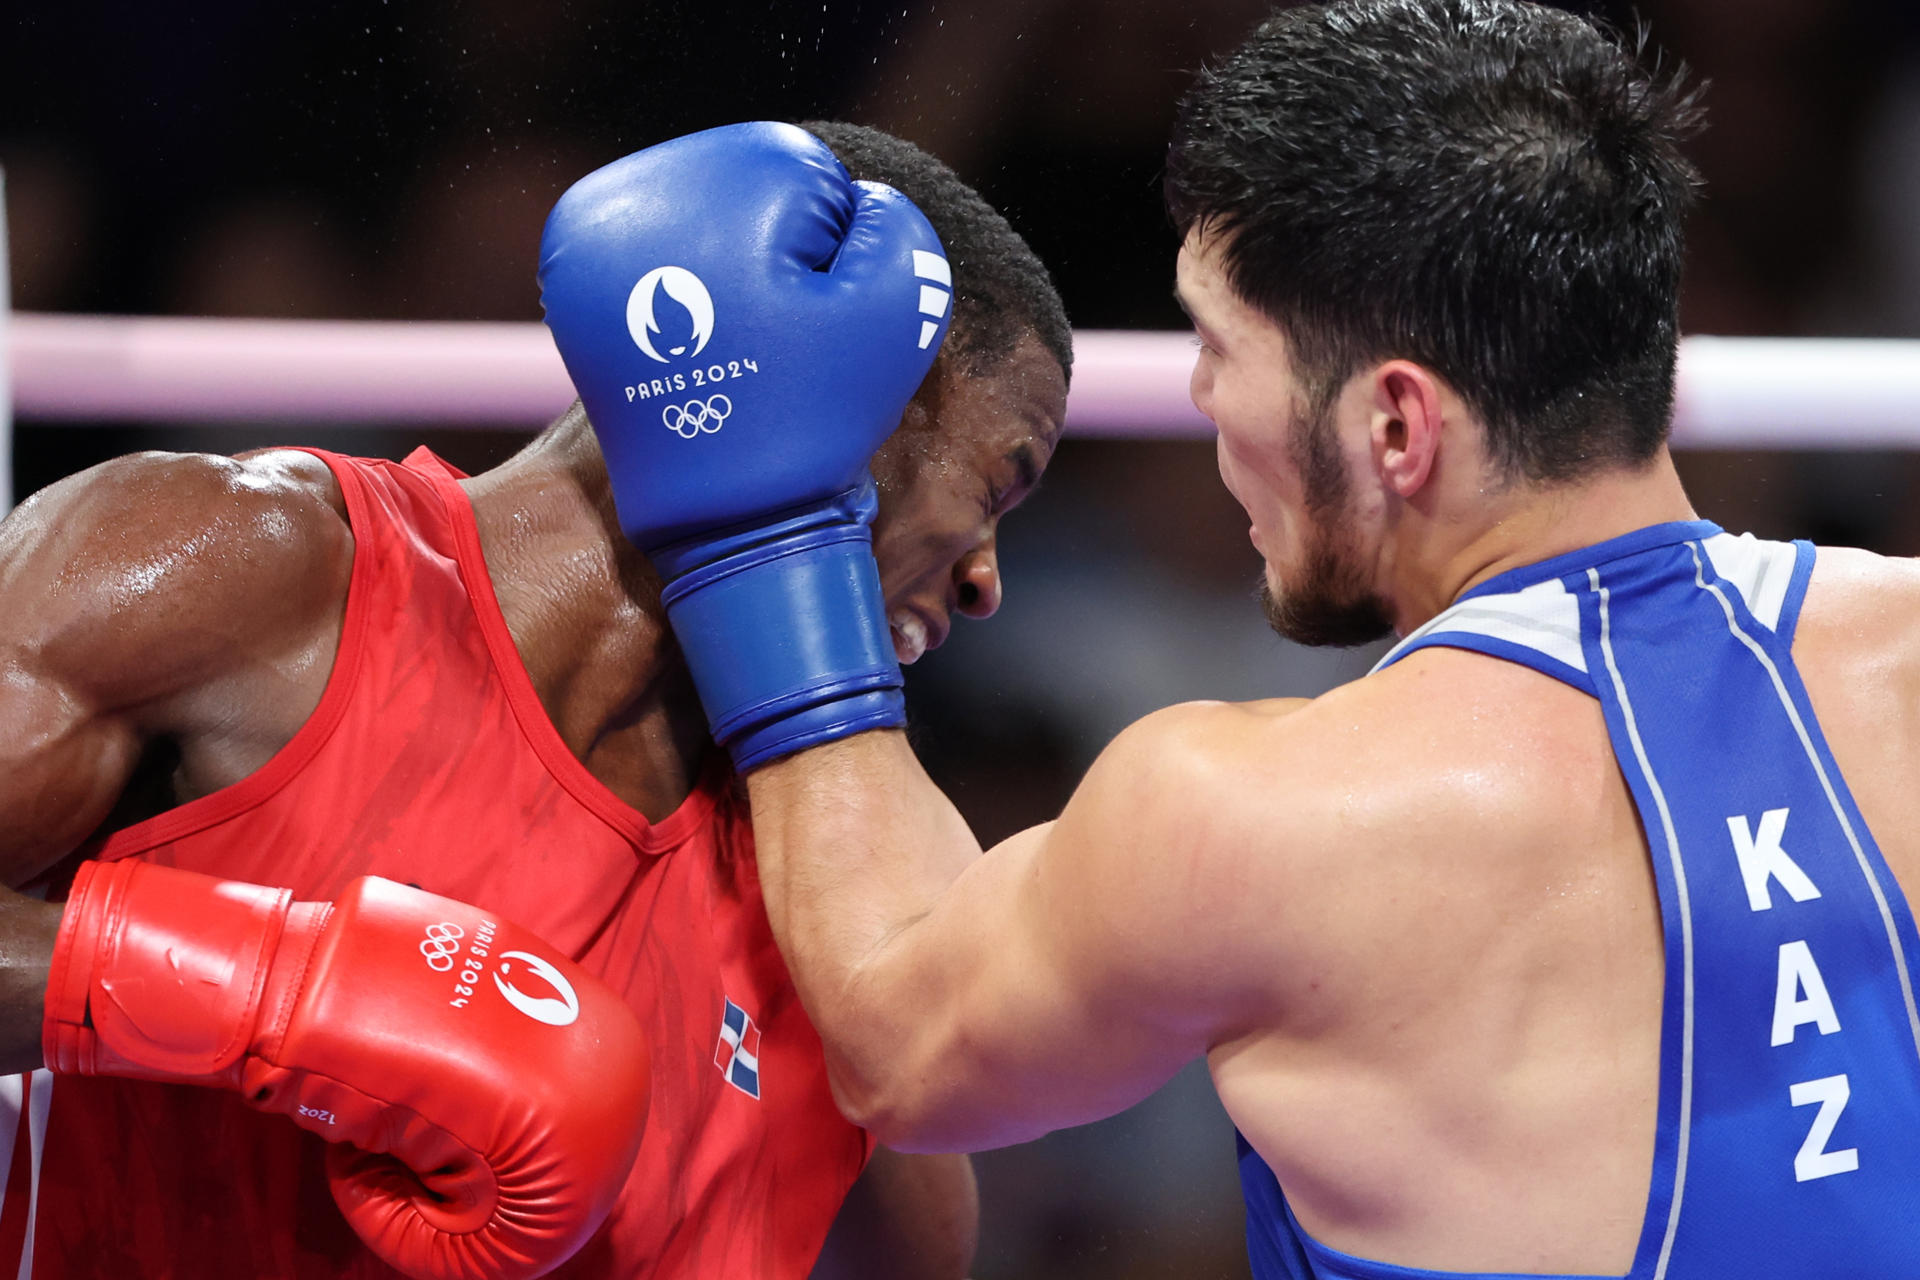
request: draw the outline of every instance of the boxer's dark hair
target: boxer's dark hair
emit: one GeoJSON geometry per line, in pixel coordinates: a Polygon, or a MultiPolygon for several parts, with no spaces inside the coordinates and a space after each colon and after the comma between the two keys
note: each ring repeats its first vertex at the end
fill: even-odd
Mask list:
{"type": "Polygon", "coordinates": [[[1671,77],[1641,66],[1640,49],[1569,13],[1513,0],[1348,0],[1275,13],[1236,52],[1200,76],[1179,107],[1165,174],[1166,203],[1178,232],[1219,236],[1228,285],[1285,332],[1309,392],[1322,400],[1367,362],[1404,356],[1444,376],[1484,422],[1491,453],[1508,475],[1549,482],[1651,457],[1667,434],[1672,410],[1683,220],[1699,178],[1679,149],[1703,118],[1683,65],[1671,77]]]}
{"type": "Polygon", "coordinates": [[[1030,327],[1069,377],[1072,363],[1071,332],[1064,307],[1044,265],[1006,219],[943,163],[911,143],[874,129],[845,122],[807,121],[799,125],[828,145],[856,181],[880,181],[902,192],[920,208],[940,237],[954,276],[954,317],[946,344],[970,373],[986,373],[1009,355],[1024,330],[1030,327]]]}

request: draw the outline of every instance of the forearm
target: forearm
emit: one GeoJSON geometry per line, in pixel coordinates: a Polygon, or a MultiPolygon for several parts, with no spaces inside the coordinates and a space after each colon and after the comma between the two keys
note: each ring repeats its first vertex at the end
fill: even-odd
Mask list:
{"type": "Polygon", "coordinates": [[[772,928],[810,1016],[823,1036],[841,1105],[857,1119],[871,1120],[892,1075],[911,1073],[922,1043],[937,1030],[934,1013],[953,1006],[952,985],[969,967],[934,935],[947,932],[955,881],[979,859],[979,846],[953,806],[925,775],[900,732],[865,733],[786,758],[749,775],[760,878],[772,928]]]}
{"type": "Polygon", "coordinates": [[[0,1075],[33,1070],[43,1064],[41,1033],[51,958],[62,915],[62,906],[38,901],[0,888],[0,1075]]]}

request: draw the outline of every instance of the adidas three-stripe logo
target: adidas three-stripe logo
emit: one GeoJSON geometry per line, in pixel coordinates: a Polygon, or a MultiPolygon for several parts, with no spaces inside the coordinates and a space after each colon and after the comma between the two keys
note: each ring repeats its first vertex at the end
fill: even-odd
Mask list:
{"type": "Polygon", "coordinates": [[[921,350],[931,345],[939,331],[939,321],[946,313],[951,297],[951,276],[948,261],[938,254],[917,249],[912,251],[914,275],[922,281],[932,281],[920,285],[918,309],[922,315],[931,318],[923,320],[918,345],[921,350]]]}

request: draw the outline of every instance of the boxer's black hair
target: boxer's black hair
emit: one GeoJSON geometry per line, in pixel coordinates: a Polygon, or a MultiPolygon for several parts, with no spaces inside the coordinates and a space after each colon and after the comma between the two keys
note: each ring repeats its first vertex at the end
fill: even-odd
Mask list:
{"type": "Polygon", "coordinates": [[[1168,155],[1164,196],[1177,231],[1218,237],[1229,287],[1286,334],[1311,396],[1325,397],[1368,362],[1403,356],[1433,369],[1460,393],[1484,424],[1491,453],[1508,475],[1549,482],[1651,457],[1667,434],[1672,410],[1683,221],[1699,179],[1679,148],[1702,124],[1698,96],[1682,67],[1670,77],[1641,65],[1640,50],[1576,15],[1515,0],[1346,0],[1276,13],[1219,65],[1202,73],[1181,103],[1168,155]]]}
{"type": "Polygon", "coordinates": [[[947,343],[969,372],[986,373],[1010,354],[1024,330],[1031,328],[1069,377],[1072,363],[1071,333],[1064,307],[1044,265],[1006,219],[943,163],[910,142],[871,128],[844,122],[807,121],[799,125],[828,145],[856,181],[880,181],[902,192],[921,209],[941,239],[954,276],[954,316],[947,343]]]}

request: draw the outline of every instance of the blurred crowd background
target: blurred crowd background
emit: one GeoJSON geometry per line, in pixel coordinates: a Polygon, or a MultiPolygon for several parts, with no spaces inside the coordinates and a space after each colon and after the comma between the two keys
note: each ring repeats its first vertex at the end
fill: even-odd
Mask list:
{"type": "MultiPolygon", "coordinates": [[[[21,310],[331,318],[536,320],[535,249],[547,208],[570,181],[614,157],[681,132],[746,118],[842,117],[896,131],[943,157],[1003,210],[1051,267],[1076,327],[1180,328],[1170,291],[1174,243],[1159,205],[1158,178],[1171,107],[1196,67],[1230,48],[1273,6],[1254,0],[773,0],[344,0],[198,0],[190,6],[74,0],[18,6],[0,22],[0,163],[5,172],[14,307],[21,310]]],[[[1139,714],[1177,699],[1310,694],[1364,670],[1372,653],[1306,653],[1269,636],[1250,597],[1257,567],[1242,516],[1218,484],[1208,442],[1066,442],[1035,499],[1002,527],[1007,604],[992,624],[967,624],[909,679],[922,754],[988,842],[1054,813],[1102,742],[1139,714]]],[[[1711,128],[1691,149],[1708,182],[1693,224],[1682,323],[1696,334],[1920,336],[1920,4],[1890,0],[1610,0],[1566,5],[1627,28],[1644,19],[1655,45],[1708,79],[1711,128]]],[[[1246,1275],[1230,1129],[1198,1067],[1115,1121],[978,1158],[985,1206],[980,1279],[1246,1275]]],[[[1703,513],[1730,527],[1920,554],[1916,453],[1688,453],[1681,464],[1703,513]]],[[[21,495],[114,453],[149,447],[233,450],[289,442],[398,457],[422,441],[471,472],[507,456],[526,433],[271,423],[166,428],[22,422],[13,466],[21,495]]]]}

